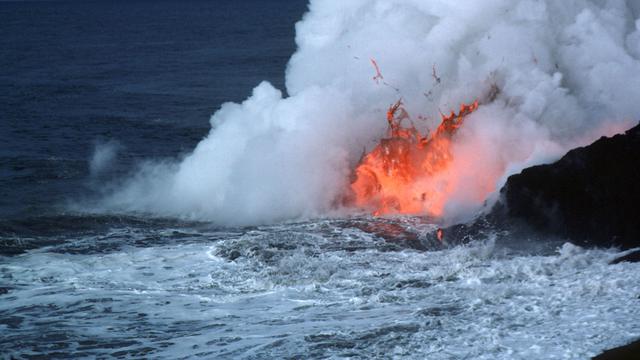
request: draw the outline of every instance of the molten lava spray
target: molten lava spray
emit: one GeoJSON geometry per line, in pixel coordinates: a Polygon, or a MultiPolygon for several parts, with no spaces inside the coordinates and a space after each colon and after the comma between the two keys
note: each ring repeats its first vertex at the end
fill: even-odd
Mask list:
{"type": "Polygon", "coordinates": [[[361,160],[355,171],[355,180],[351,185],[355,198],[355,204],[360,207],[374,208],[374,215],[397,214],[425,214],[436,217],[442,216],[445,202],[452,189],[448,187],[446,181],[433,181],[441,174],[447,171],[452,161],[451,147],[452,139],[456,132],[463,124],[464,118],[478,108],[478,100],[470,105],[462,105],[458,113],[451,112],[448,116],[442,115],[442,122],[433,133],[424,136],[412,125],[403,127],[403,121],[411,121],[407,112],[399,101],[390,107],[387,113],[388,129],[388,137],[381,140],[379,144],[361,160]]]}

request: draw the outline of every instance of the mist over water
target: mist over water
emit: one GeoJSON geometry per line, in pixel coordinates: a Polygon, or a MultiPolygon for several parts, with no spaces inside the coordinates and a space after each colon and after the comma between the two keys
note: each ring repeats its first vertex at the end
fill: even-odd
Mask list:
{"type": "Polygon", "coordinates": [[[445,220],[463,220],[481,208],[487,194],[498,190],[508,175],[530,165],[554,160],[571,148],[625,129],[640,116],[640,88],[634,84],[640,83],[640,7],[635,1],[500,1],[373,1],[310,1],[308,13],[296,25],[297,50],[290,59],[286,72],[286,98],[268,82],[260,83],[243,103],[226,103],[211,117],[211,131],[188,156],[174,164],[149,163],[102,202],[106,209],[142,211],[163,215],[192,217],[227,224],[267,223],[292,218],[313,216],[337,210],[335,205],[348,188],[350,174],[364,150],[370,150],[385,132],[384,112],[388,106],[401,98],[421,132],[437,127],[441,112],[446,113],[479,98],[484,104],[470,117],[454,141],[452,174],[445,182],[456,190],[445,206],[445,220]],[[371,58],[378,63],[385,82],[375,82],[371,58]]]}
{"type": "Polygon", "coordinates": [[[94,151],[89,163],[90,177],[97,177],[109,169],[116,160],[118,154],[122,149],[122,145],[116,141],[112,140],[106,142],[102,141],[95,144],[94,151]]]}

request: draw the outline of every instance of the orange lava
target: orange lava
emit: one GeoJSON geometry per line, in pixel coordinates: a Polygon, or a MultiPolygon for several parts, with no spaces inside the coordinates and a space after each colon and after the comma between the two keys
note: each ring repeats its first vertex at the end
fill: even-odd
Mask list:
{"type": "Polygon", "coordinates": [[[452,162],[451,147],[452,137],[462,125],[465,117],[478,108],[478,100],[469,105],[462,105],[459,112],[448,115],[442,115],[442,122],[435,131],[424,136],[413,126],[402,126],[403,121],[412,121],[399,100],[387,111],[388,133],[373,150],[364,156],[355,170],[355,179],[351,185],[356,206],[373,210],[373,215],[400,214],[423,214],[441,218],[448,195],[451,191],[446,181],[437,181],[438,176],[447,170],[452,162]]]}

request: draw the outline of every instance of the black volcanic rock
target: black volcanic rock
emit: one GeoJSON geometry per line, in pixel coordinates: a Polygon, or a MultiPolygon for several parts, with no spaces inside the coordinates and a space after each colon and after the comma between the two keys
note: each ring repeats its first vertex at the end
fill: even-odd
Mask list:
{"type": "Polygon", "coordinates": [[[640,124],[621,135],[617,135],[611,138],[602,138],[588,146],[572,150],[554,164],[535,166],[524,170],[519,174],[510,177],[502,191],[507,217],[515,219],[521,219],[540,232],[569,239],[580,245],[635,247],[640,245],[640,124]]]}
{"type": "Polygon", "coordinates": [[[611,261],[610,264],[613,264],[612,265],[624,262],[630,262],[634,263],[636,262],[640,262],[640,250],[638,250],[617,258],[611,261]]]}
{"type": "Polygon", "coordinates": [[[545,238],[566,239],[582,246],[620,247],[626,249],[640,246],[640,124],[623,134],[608,138],[602,138],[588,146],[571,150],[557,162],[547,165],[534,166],[508,178],[506,185],[501,189],[501,199],[488,214],[469,224],[451,226],[444,230],[445,240],[449,243],[457,243],[487,232],[503,231],[535,234],[534,238],[545,238]]]}
{"type": "Polygon", "coordinates": [[[612,349],[608,350],[597,356],[592,359],[594,360],[615,360],[640,359],[640,339],[627,345],[612,349]]]}

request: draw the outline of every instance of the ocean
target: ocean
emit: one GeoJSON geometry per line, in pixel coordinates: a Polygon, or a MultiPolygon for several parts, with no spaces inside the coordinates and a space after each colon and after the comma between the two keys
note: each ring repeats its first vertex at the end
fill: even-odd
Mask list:
{"type": "Polygon", "coordinates": [[[432,238],[437,225],[418,216],[310,216],[248,225],[226,224],[197,217],[101,208],[102,197],[147,161],[179,161],[189,155],[211,129],[210,117],[225,102],[242,102],[264,79],[285,94],[285,69],[296,48],[295,25],[308,9],[305,0],[186,1],[0,2],[0,324],[0,357],[10,359],[70,358],[337,359],[403,358],[430,359],[583,359],[640,338],[640,287],[637,263],[607,264],[621,253],[615,249],[585,249],[560,241],[535,242],[531,239],[490,234],[463,245],[444,247],[432,238]]]}

